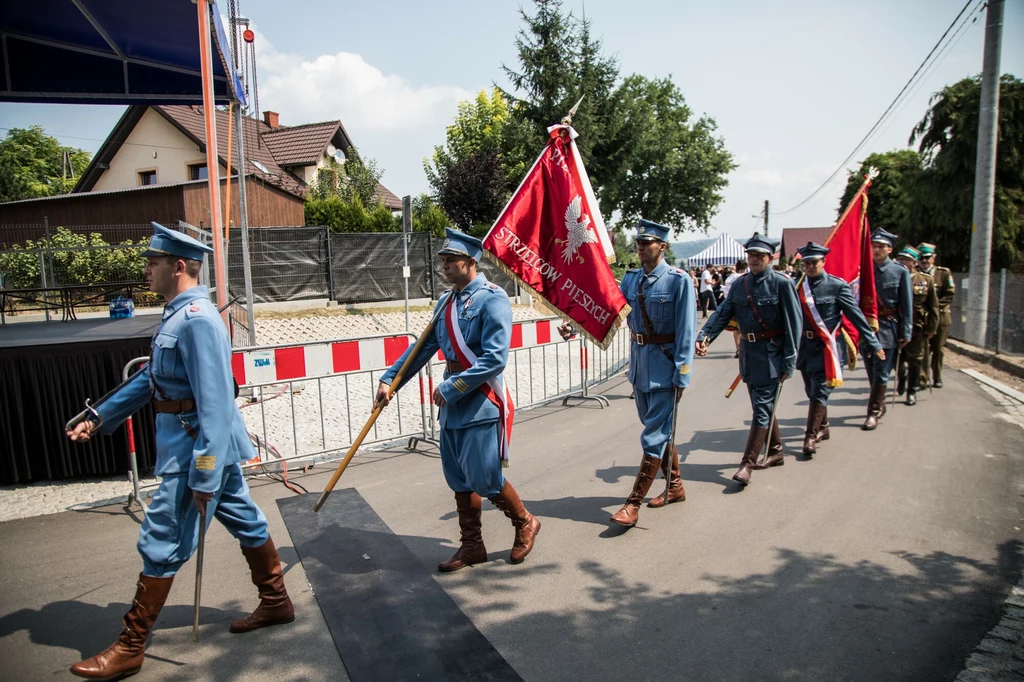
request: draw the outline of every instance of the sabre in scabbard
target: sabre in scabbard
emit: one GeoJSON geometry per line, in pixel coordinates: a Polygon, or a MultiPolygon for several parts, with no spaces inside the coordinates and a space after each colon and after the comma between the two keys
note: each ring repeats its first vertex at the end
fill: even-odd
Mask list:
{"type": "Polygon", "coordinates": [[[199,533],[198,546],[196,556],[196,574],[193,617],[193,633],[192,640],[194,643],[198,642],[198,631],[201,600],[202,578],[207,519],[206,503],[201,501],[198,505],[199,515],[199,533]]]}

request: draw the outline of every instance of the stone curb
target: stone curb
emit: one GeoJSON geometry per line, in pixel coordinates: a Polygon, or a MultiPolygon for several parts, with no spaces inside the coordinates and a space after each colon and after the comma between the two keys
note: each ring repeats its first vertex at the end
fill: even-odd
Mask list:
{"type": "Polygon", "coordinates": [[[955,678],[956,682],[1001,682],[1005,680],[1024,680],[1024,577],[1022,577],[1005,601],[1002,619],[986,636],[967,660],[964,670],[955,678]]]}
{"type": "Polygon", "coordinates": [[[954,339],[947,339],[945,346],[950,350],[979,362],[991,365],[995,369],[1009,373],[1024,380],[1024,360],[1019,360],[984,349],[979,348],[954,339]]]}

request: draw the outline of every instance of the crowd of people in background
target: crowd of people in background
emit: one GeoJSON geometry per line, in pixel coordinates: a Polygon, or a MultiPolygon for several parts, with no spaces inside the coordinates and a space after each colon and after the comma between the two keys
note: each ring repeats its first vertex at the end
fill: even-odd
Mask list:
{"type": "MultiPolygon", "coordinates": [[[[689,273],[692,279],[697,299],[697,304],[703,318],[707,318],[710,312],[714,312],[718,306],[728,295],[732,282],[747,271],[747,261],[740,259],[732,266],[719,266],[709,263],[702,268],[694,267],[690,268],[689,273]]],[[[799,276],[791,262],[785,265],[773,264],[773,269],[794,280],[799,276]]]]}

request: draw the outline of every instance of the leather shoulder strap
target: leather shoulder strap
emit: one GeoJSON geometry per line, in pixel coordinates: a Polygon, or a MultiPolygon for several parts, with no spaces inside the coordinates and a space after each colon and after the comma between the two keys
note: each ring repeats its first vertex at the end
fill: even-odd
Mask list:
{"type": "Polygon", "coordinates": [[[749,273],[744,276],[744,284],[748,303],[755,318],[762,328],[762,330],[767,330],[767,327],[754,299],[751,285],[751,281],[754,277],[749,273]]]}

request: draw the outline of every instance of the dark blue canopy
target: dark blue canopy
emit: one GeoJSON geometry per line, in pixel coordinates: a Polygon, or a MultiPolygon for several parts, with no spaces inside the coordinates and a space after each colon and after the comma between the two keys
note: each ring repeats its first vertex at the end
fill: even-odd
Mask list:
{"type": "MultiPolygon", "coordinates": [[[[6,0],[0,3],[0,57],[2,61],[0,101],[112,104],[154,103],[203,103],[197,7],[193,0],[6,0]]],[[[218,11],[212,10],[214,58],[214,98],[219,104],[232,100],[244,103],[244,96],[230,56],[230,48],[218,11]]]]}

